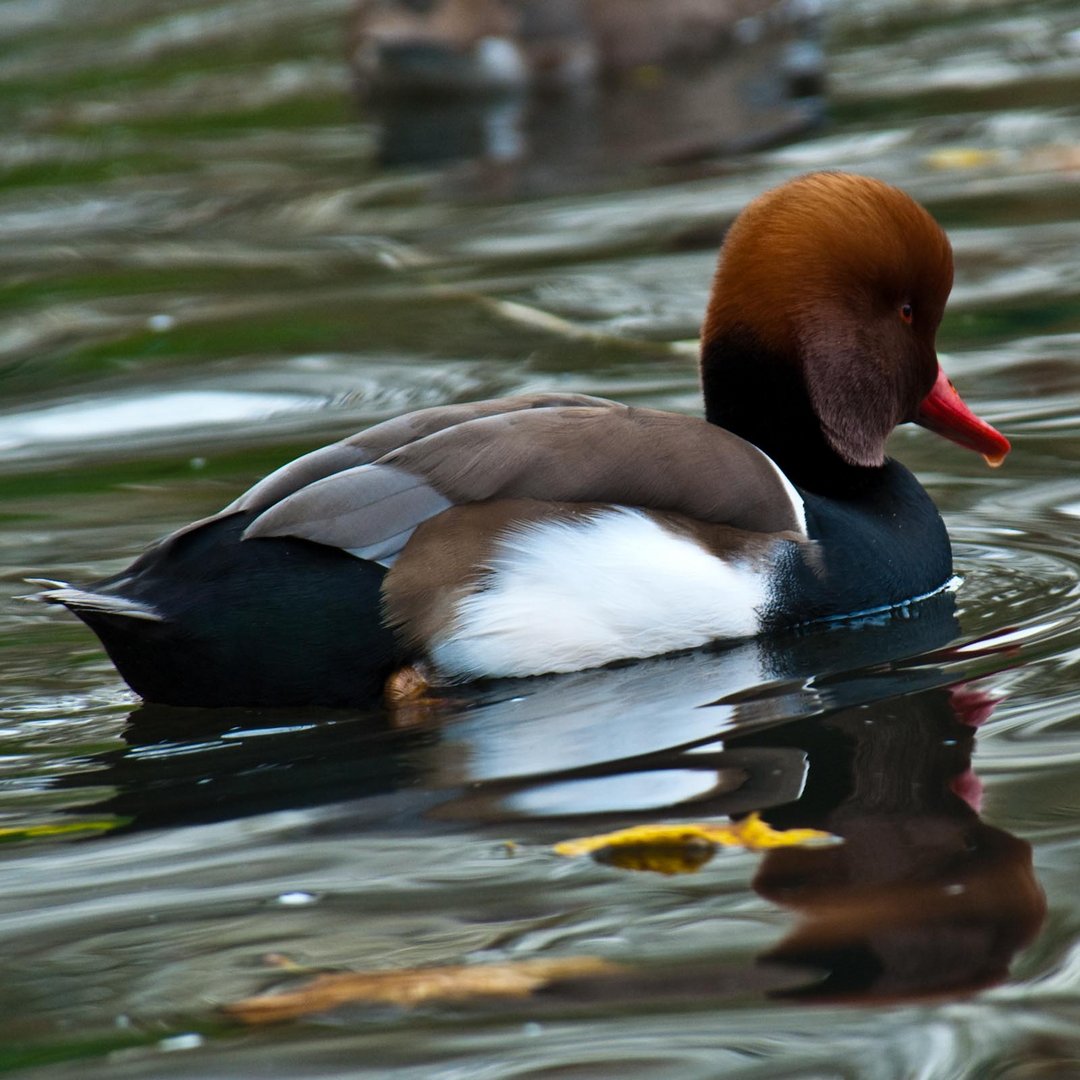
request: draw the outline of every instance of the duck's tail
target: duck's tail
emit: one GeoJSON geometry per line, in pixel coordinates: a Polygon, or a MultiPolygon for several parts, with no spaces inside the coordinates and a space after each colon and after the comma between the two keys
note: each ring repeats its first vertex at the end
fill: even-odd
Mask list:
{"type": "Polygon", "coordinates": [[[97,634],[116,667],[135,692],[149,701],[182,706],[364,706],[380,699],[385,676],[402,662],[401,646],[380,619],[383,567],[326,546],[292,538],[240,539],[251,515],[240,513],[213,519],[172,536],[149,550],[124,572],[82,588],[58,581],[35,579],[30,583],[44,587],[31,598],[65,606],[97,634]]]}
{"type": "Polygon", "coordinates": [[[118,616],[151,622],[164,622],[163,614],[150,605],[120,596],[78,588],[67,583],[50,579],[26,578],[28,584],[45,587],[39,592],[25,596],[19,599],[62,605],[81,617],[85,613],[91,617],[98,615],[118,616]]]}

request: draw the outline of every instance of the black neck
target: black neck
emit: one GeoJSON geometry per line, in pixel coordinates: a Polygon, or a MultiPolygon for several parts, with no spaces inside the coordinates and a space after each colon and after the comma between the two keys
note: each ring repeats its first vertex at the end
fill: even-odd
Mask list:
{"type": "Polygon", "coordinates": [[[763,347],[748,330],[737,329],[703,344],[702,372],[706,419],[744,438],[769,455],[793,483],[804,490],[836,497],[855,495],[873,483],[882,470],[848,464],[828,445],[811,404],[800,372],[794,366],[763,347]]]}

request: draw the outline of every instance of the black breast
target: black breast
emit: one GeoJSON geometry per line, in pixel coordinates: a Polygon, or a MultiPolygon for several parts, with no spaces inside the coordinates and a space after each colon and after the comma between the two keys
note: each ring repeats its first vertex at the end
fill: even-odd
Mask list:
{"type": "Polygon", "coordinates": [[[932,500],[912,474],[897,462],[889,460],[862,489],[839,499],[803,492],[809,537],[816,542],[811,548],[793,545],[781,564],[767,618],[773,626],[791,625],[898,605],[940,589],[952,576],[951,545],[943,522],[932,500]]]}

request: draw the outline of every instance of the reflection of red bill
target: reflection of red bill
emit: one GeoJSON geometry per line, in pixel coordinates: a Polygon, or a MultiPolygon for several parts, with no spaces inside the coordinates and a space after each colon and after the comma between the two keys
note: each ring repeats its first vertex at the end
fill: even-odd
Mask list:
{"type": "MultiPolygon", "coordinates": [[[[987,721],[1001,698],[970,685],[961,684],[948,689],[950,704],[958,722],[972,728],[977,728],[987,721]]],[[[982,809],[983,785],[973,769],[969,767],[949,780],[949,788],[977,813],[982,809]]]]}
{"type": "Polygon", "coordinates": [[[966,684],[962,684],[949,689],[950,704],[959,722],[973,728],[981,726],[991,715],[995,707],[1003,698],[996,697],[985,691],[966,684]]]}
{"type": "Polygon", "coordinates": [[[983,784],[972,768],[968,768],[963,772],[952,778],[949,782],[949,789],[966,803],[971,809],[977,813],[981,812],[983,795],[983,784]]]}

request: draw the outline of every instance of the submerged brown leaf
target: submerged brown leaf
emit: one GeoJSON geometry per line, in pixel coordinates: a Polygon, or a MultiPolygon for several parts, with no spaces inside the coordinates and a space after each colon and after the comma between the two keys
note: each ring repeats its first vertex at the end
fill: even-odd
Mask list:
{"type": "Polygon", "coordinates": [[[622,970],[619,965],[598,958],[586,957],[538,959],[487,965],[465,965],[384,971],[349,972],[324,974],[292,990],[256,996],[222,1006],[225,1014],[244,1023],[254,1025],[282,1022],[325,1011],[347,1004],[388,1005],[410,1007],[432,1002],[453,1003],[485,998],[523,998],[557,980],[610,975],[622,970]]]}

